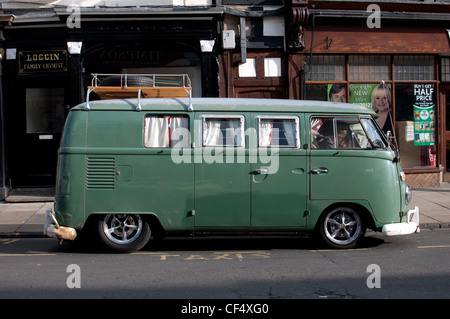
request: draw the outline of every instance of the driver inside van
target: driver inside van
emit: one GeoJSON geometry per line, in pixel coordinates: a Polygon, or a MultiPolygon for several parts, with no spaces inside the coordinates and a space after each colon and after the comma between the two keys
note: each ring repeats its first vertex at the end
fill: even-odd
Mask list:
{"type": "MultiPolygon", "coordinates": [[[[313,148],[324,149],[329,149],[336,148],[334,137],[333,122],[330,118],[323,121],[321,126],[314,136],[313,148]]],[[[337,127],[337,148],[347,148],[352,146],[351,129],[346,123],[338,122],[337,127]]]]}

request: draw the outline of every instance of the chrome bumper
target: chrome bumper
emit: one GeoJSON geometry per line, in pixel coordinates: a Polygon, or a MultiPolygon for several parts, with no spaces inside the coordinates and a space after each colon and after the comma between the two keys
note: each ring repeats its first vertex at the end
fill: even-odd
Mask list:
{"type": "Polygon", "coordinates": [[[386,236],[390,236],[405,235],[415,233],[420,233],[419,220],[419,207],[416,206],[413,210],[408,210],[406,217],[406,222],[388,224],[384,225],[382,229],[382,233],[386,236]]]}
{"type": "Polygon", "coordinates": [[[60,226],[55,217],[51,209],[47,209],[45,214],[44,231],[44,235],[49,237],[56,238],[63,240],[74,240],[77,235],[76,230],[73,228],[60,226]]]}

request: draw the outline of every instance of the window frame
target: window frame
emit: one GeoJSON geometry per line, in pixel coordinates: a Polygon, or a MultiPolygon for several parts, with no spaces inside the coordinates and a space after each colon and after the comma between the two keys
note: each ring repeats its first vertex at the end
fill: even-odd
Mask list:
{"type": "Polygon", "coordinates": [[[300,123],[300,118],[296,115],[256,115],[255,118],[257,145],[258,148],[272,148],[276,147],[282,149],[299,149],[301,144],[300,123]],[[293,147],[289,145],[280,145],[272,146],[274,145],[266,146],[262,146],[260,138],[261,120],[265,119],[280,120],[294,120],[296,129],[295,136],[296,145],[293,147]]]}
{"type": "MultiPolygon", "coordinates": [[[[310,137],[311,149],[320,151],[325,150],[343,150],[358,151],[362,150],[366,151],[371,150],[369,151],[380,149],[384,150],[389,147],[374,119],[370,117],[357,115],[355,116],[328,115],[324,116],[318,115],[312,115],[309,120],[310,130],[310,137]],[[338,121],[351,120],[349,119],[355,120],[356,119],[364,133],[366,138],[368,142],[365,148],[360,145],[359,147],[342,147],[338,145],[337,140],[337,125],[338,121]],[[333,129],[333,141],[334,147],[317,147],[313,147],[314,143],[315,134],[313,134],[313,127],[312,123],[314,119],[319,119],[323,121],[325,119],[331,119],[333,124],[332,131],[333,129]],[[384,147],[377,146],[372,139],[363,123],[363,119],[371,122],[376,130],[384,145],[384,147]]],[[[362,142],[355,136],[356,141],[360,144],[362,142]]],[[[352,134],[356,132],[354,131],[349,133],[352,134]]],[[[317,132],[321,129],[319,128],[316,132],[317,132]]]]}
{"type": "MultiPolygon", "coordinates": [[[[217,148],[219,147],[233,149],[231,148],[241,149],[245,148],[246,144],[245,137],[245,116],[240,114],[203,114],[200,116],[201,122],[201,144],[202,148],[217,148]],[[240,139],[243,143],[240,145],[230,145],[226,144],[220,145],[207,145],[205,140],[206,120],[208,119],[238,119],[240,123],[241,130],[240,135],[240,139]]],[[[225,140],[226,142],[226,137],[225,140]]]]}

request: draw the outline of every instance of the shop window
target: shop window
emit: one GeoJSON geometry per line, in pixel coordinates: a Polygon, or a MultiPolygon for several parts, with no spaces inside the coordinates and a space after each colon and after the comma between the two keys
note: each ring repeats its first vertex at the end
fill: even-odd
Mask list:
{"type": "Polygon", "coordinates": [[[395,80],[400,81],[414,81],[435,80],[434,63],[434,56],[414,55],[411,56],[407,55],[403,55],[401,56],[394,56],[394,74],[395,80]]]}
{"type": "Polygon", "coordinates": [[[181,116],[147,115],[144,120],[144,146],[148,148],[172,148],[170,147],[187,148],[190,146],[189,119],[187,116],[181,116]]]}
{"type": "Polygon", "coordinates": [[[307,81],[345,81],[345,56],[340,55],[336,56],[328,55],[314,55],[311,61],[307,61],[307,73],[306,77],[307,81]]]}
{"type": "Polygon", "coordinates": [[[26,88],[26,129],[27,133],[55,133],[62,132],[65,120],[64,99],[64,88],[26,88]]]}
{"type": "Polygon", "coordinates": [[[384,81],[391,79],[390,65],[391,67],[390,56],[386,55],[354,55],[349,57],[349,81],[384,81]]]}
{"type": "Polygon", "coordinates": [[[441,58],[441,80],[445,82],[450,82],[450,58],[441,58]]]}
{"type": "Polygon", "coordinates": [[[436,112],[435,101],[436,95],[435,88],[435,84],[398,84],[395,86],[396,120],[396,131],[403,167],[410,168],[425,166],[435,166],[436,122],[436,112]]]}
{"type": "Polygon", "coordinates": [[[306,95],[308,100],[332,101],[333,102],[344,102],[344,103],[348,101],[347,96],[347,85],[340,83],[335,83],[333,84],[310,84],[306,85],[306,95]]]}

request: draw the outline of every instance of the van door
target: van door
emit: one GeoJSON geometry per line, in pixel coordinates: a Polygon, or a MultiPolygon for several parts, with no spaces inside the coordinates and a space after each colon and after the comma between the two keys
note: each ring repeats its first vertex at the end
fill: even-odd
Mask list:
{"type": "Polygon", "coordinates": [[[257,153],[251,157],[251,201],[252,205],[251,226],[265,228],[281,227],[284,231],[288,227],[297,228],[306,226],[307,193],[306,150],[302,148],[301,135],[301,130],[303,126],[303,115],[262,115],[252,114],[252,119],[256,129],[256,147],[257,153]]]}
{"type": "Polygon", "coordinates": [[[310,120],[311,124],[311,135],[312,143],[310,161],[311,200],[330,200],[330,202],[343,201],[356,201],[360,200],[369,203],[374,211],[382,211],[381,205],[385,203],[398,203],[394,210],[399,211],[399,186],[393,192],[392,182],[397,180],[397,174],[396,167],[393,163],[393,156],[379,134],[370,118],[324,116],[312,116],[310,120]]]}
{"type": "Polygon", "coordinates": [[[249,177],[250,165],[245,152],[246,141],[245,136],[245,127],[247,120],[244,115],[236,114],[196,114],[194,163],[195,161],[195,227],[248,227],[250,223],[250,186],[249,177]]]}

